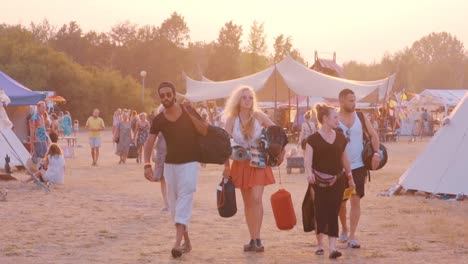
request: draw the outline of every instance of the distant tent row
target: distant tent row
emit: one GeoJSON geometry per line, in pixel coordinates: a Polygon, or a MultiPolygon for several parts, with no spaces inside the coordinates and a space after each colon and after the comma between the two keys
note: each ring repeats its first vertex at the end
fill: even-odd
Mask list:
{"type": "Polygon", "coordinates": [[[298,95],[301,96],[306,96],[330,98],[336,98],[341,90],[345,88],[352,89],[355,93],[358,100],[364,99],[376,102],[385,98],[391,92],[395,79],[395,74],[384,79],[373,81],[356,81],[333,77],[311,70],[290,57],[287,57],[280,62],[271,66],[268,68],[255,74],[236,79],[217,82],[213,82],[205,77],[202,81],[193,80],[185,74],[186,84],[186,92],[185,97],[190,101],[195,102],[225,98],[229,96],[234,89],[241,85],[247,85],[252,87],[256,91],[259,101],[278,102],[283,102],[298,95]]]}

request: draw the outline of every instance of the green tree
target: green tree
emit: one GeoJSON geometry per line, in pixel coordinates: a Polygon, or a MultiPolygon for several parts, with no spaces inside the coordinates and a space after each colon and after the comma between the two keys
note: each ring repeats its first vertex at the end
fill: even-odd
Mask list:
{"type": "Polygon", "coordinates": [[[245,50],[248,52],[251,66],[250,72],[253,73],[265,68],[266,65],[264,64],[265,60],[261,60],[261,57],[265,55],[267,49],[266,42],[266,36],[264,32],[264,23],[258,23],[255,19],[250,29],[249,37],[248,41],[248,45],[245,50]]]}
{"type": "Polygon", "coordinates": [[[161,37],[166,39],[170,42],[177,46],[181,47],[186,46],[186,42],[190,39],[190,34],[189,36],[190,31],[185,22],[184,17],[173,11],[170,18],[166,19],[161,25],[159,30],[161,37]]]}
{"type": "Polygon", "coordinates": [[[240,77],[239,61],[241,52],[240,48],[242,32],[242,26],[234,24],[233,21],[228,21],[221,29],[216,43],[215,44],[214,53],[210,57],[207,73],[208,77],[213,80],[226,80],[240,77]]]}

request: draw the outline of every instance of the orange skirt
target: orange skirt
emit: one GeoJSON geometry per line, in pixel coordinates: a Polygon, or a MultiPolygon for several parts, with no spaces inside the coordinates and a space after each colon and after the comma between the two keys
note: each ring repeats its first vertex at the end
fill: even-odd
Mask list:
{"type": "Polygon", "coordinates": [[[263,186],[273,184],[275,183],[275,179],[271,167],[261,168],[254,168],[250,167],[250,161],[251,160],[247,159],[243,161],[233,161],[231,168],[231,176],[233,183],[236,188],[245,189],[251,188],[257,185],[261,185],[263,186]]]}

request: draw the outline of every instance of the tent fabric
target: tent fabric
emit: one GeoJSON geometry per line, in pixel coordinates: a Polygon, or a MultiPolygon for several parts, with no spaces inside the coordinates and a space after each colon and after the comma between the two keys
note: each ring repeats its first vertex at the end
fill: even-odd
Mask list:
{"type": "Polygon", "coordinates": [[[11,102],[10,106],[27,105],[33,105],[40,101],[44,99],[46,95],[33,91],[32,91],[23,85],[16,81],[6,74],[0,70],[0,88],[4,90],[6,94],[10,98],[11,102]]]}
{"type": "Polygon", "coordinates": [[[186,76],[186,98],[194,102],[224,98],[228,97],[233,90],[241,85],[247,85],[252,87],[256,91],[260,101],[284,101],[289,97],[293,97],[297,95],[330,98],[336,98],[342,89],[348,88],[353,90],[358,100],[370,95],[374,92],[378,93],[379,100],[384,98],[390,93],[396,75],[380,80],[368,82],[363,82],[343,79],[330,76],[311,70],[290,57],[287,57],[280,62],[262,71],[252,75],[237,79],[220,82],[212,82],[196,81],[186,76]]]}
{"type": "Polygon", "coordinates": [[[450,120],[448,124],[440,128],[436,134],[428,144],[425,149],[417,158],[404,174],[399,178],[399,184],[406,189],[423,191],[433,193],[443,193],[456,195],[461,193],[468,194],[468,162],[465,161],[468,156],[468,122],[465,121],[468,114],[468,93],[466,93],[449,117],[450,120]]]}
{"type": "Polygon", "coordinates": [[[7,154],[10,158],[10,166],[20,166],[26,164],[28,159],[31,157],[29,153],[18,138],[11,129],[7,128],[0,128],[0,167],[4,168],[5,164],[5,158],[7,154]]]}
{"type": "Polygon", "coordinates": [[[436,108],[441,106],[448,107],[455,107],[461,100],[468,90],[459,89],[457,90],[430,89],[429,89],[426,89],[418,95],[417,95],[409,101],[409,105],[415,108],[418,107],[424,107],[426,108],[431,107],[436,108]]]}

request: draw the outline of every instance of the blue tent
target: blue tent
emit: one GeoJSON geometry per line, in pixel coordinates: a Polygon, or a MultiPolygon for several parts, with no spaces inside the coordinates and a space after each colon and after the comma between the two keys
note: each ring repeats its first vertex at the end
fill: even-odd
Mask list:
{"type": "Polygon", "coordinates": [[[46,97],[46,95],[38,92],[32,91],[26,87],[16,81],[6,74],[0,70],[0,88],[4,90],[6,94],[11,100],[10,106],[27,105],[33,105],[42,100],[46,97]]]}

